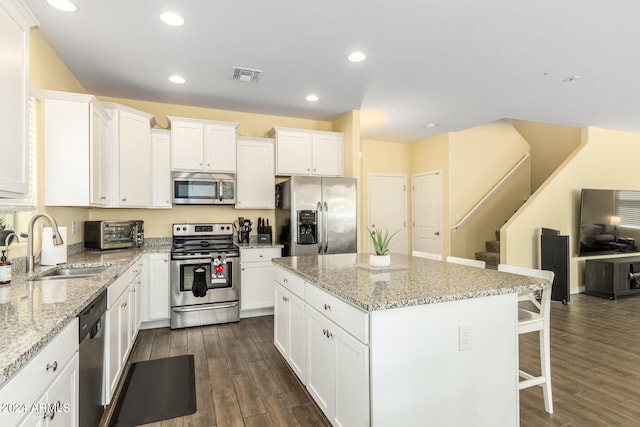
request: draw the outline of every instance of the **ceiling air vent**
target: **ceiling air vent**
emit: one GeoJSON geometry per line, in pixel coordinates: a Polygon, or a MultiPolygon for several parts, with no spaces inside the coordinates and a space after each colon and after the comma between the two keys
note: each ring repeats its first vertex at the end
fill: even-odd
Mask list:
{"type": "Polygon", "coordinates": [[[259,70],[237,67],[232,67],[233,72],[232,77],[233,80],[237,80],[247,82],[258,82],[259,78],[263,71],[259,70]]]}

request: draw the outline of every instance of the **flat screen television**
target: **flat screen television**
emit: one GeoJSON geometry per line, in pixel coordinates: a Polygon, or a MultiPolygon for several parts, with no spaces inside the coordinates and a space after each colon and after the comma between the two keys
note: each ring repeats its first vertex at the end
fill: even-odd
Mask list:
{"type": "Polygon", "coordinates": [[[588,189],[582,189],[581,194],[580,217],[579,256],[625,253],[637,252],[636,241],[640,240],[640,191],[632,190],[588,189]]]}

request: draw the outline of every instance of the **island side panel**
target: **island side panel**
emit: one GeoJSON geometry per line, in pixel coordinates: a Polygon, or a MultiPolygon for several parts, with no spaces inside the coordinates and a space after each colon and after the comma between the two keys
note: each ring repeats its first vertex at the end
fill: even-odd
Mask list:
{"type": "Polygon", "coordinates": [[[371,372],[371,406],[372,426],[405,425],[462,426],[478,425],[513,426],[519,424],[518,401],[518,385],[517,294],[493,296],[371,312],[370,368],[371,372]],[[471,349],[459,350],[459,327],[471,327],[471,349]]]}

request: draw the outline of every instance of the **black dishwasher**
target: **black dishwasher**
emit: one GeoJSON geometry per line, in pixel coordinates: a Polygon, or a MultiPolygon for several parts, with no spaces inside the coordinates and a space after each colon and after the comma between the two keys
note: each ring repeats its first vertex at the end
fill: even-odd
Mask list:
{"type": "Polygon", "coordinates": [[[106,291],[101,294],[84,310],[79,315],[79,426],[98,426],[104,410],[103,402],[104,348],[105,337],[104,333],[105,313],[107,305],[106,291]]]}

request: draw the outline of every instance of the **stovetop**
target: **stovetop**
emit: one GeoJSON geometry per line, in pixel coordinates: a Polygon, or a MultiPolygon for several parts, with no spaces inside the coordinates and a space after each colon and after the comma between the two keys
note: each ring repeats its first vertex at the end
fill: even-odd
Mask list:
{"type": "Polygon", "coordinates": [[[230,223],[199,223],[195,224],[173,224],[172,258],[177,259],[202,258],[223,254],[230,257],[239,256],[239,251],[233,242],[233,225],[230,223]]]}

